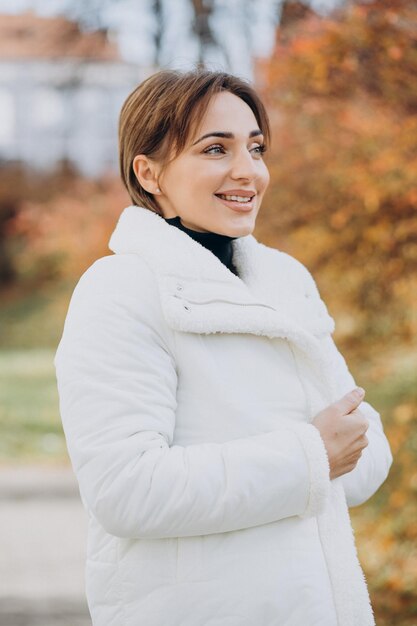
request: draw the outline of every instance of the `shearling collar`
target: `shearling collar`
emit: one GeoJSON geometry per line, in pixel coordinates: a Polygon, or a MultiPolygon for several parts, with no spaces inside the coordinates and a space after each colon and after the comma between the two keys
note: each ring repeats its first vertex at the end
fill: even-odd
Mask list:
{"type": "Polygon", "coordinates": [[[252,266],[245,262],[250,258],[255,261],[249,249],[258,243],[252,235],[238,238],[232,241],[234,259],[241,278],[237,277],[224,266],[214,254],[184,232],[167,223],[161,216],[145,208],[136,206],[129,206],[121,213],[116,228],[111,237],[109,247],[114,253],[138,253],[150,262],[158,274],[174,275],[180,279],[201,280],[218,280],[236,284],[243,282],[249,284],[253,277],[252,266]]]}
{"type": "Polygon", "coordinates": [[[158,283],[163,311],[167,322],[173,329],[185,332],[208,333],[218,332],[239,333],[250,333],[272,337],[288,337],[303,347],[311,346],[319,336],[333,331],[334,323],[318,294],[314,281],[304,267],[291,256],[262,244],[252,234],[232,240],[233,250],[233,262],[239,274],[235,275],[209,250],[180,230],[169,224],[160,216],[143,207],[129,206],[121,214],[116,227],[110,239],[109,248],[117,254],[139,254],[153,271],[158,283]]]}

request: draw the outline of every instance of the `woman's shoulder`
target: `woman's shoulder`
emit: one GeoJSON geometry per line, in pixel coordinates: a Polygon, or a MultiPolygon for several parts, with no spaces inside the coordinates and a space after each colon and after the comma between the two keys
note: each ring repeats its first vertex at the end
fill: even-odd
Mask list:
{"type": "Polygon", "coordinates": [[[109,255],[102,257],[94,261],[84,272],[79,279],[74,289],[69,303],[66,320],[66,327],[87,323],[87,320],[96,319],[111,326],[118,320],[127,327],[137,328],[139,323],[145,324],[165,335],[165,325],[161,308],[158,287],[153,273],[151,269],[142,258],[134,253],[109,255]]]}
{"type": "Polygon", "coordinates": [[[99,293],[109,294],[114,292],[128,294],[142,292],[145,290],[150,293],[155,289],[155,284],[154,275],[151,269],[143,259],[138,255],[132,253],[130,254],[114,254],[101,257],[94,261],[84,272],[80,277],[76,286],[76,290],[87,289],[99,293]]]}
{"type": "Polygon", "coordinates": [[[102,315],[145,317],[156,324],[161,318],[159,295],[157,284],[152,270],[140,256],[133,254],[119,254],[104,256],[94,261],[83,273],[76,284],[70,299],[68,311],[69,315],[79,315],[92,310],[99,311],[102,315]]]}

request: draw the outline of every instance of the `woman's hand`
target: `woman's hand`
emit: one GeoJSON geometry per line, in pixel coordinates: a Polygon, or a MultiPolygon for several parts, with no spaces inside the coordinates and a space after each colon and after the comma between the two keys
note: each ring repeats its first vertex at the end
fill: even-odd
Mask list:
{"type": "Polygon", "coordinates": [[[319,431],[324,442],[328,455],[330,470],[330,480],[335,478],[351,471],[355,468],[364,448],[368,445],[368,440],[365,434],[369,426],[369,422],[357,408],[362,401],[365,393],[363,389],[357,388],[323,410],[315,416],[312,423],[319,431]]]}

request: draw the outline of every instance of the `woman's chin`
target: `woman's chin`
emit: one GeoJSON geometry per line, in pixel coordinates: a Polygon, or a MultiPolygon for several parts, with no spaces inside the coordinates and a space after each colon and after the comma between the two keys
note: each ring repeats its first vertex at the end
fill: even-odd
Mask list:
{"type": "Polygon", "coordinates": [[[251,216],[247,216],[246,219],[239,220],[239,222],[235,222],[234,224],[228,225],[228,229],[223,232],[231,237],[240,237],[245,236],[250,234],[254,231],[255,225],[255,219],[251,216]]]}

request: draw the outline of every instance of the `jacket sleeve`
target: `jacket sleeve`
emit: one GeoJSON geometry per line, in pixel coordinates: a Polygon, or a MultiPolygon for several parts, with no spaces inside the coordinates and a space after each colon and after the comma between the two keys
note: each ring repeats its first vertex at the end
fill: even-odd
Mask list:
{"type": "Polygon", "coordinates": [[[317,429],[312,424],[288,422],[288,427],[220,443],[209,442],[183,446],[173,443],[175,430],[177,374],[171,330],[164,322],[155,280],[148,266],[136,255],[115,255],[99,259],[82,276],[73,293],[55,359],[61,416],[72,466],[77,477],[84,506],[111,535],[134,538],[162,538],[226,532],[267,523],[291,516],[309,517],[321,511],[327,500],[330,488],[328,459],[324,444],[317,429]]]}
{"type": "MultiPolygon", "coordinates": [[[[368,402],[364,401],[357,407],[369,421],[369,427],[366,434],[369,444],[364,450],[355,468],[350,472],[340,477],[344,487],[347,503],[350,507],[360,505],[369,499],[378,489],[387,478],[393,459],[389,443],[384,433],[380,415],[368,402]]],[[[357,386],[355,381],[347,366],[344,358],[337,348],[332,337],[328,335],[325,340],[329,351],[341,397],[357,386]]]]}

